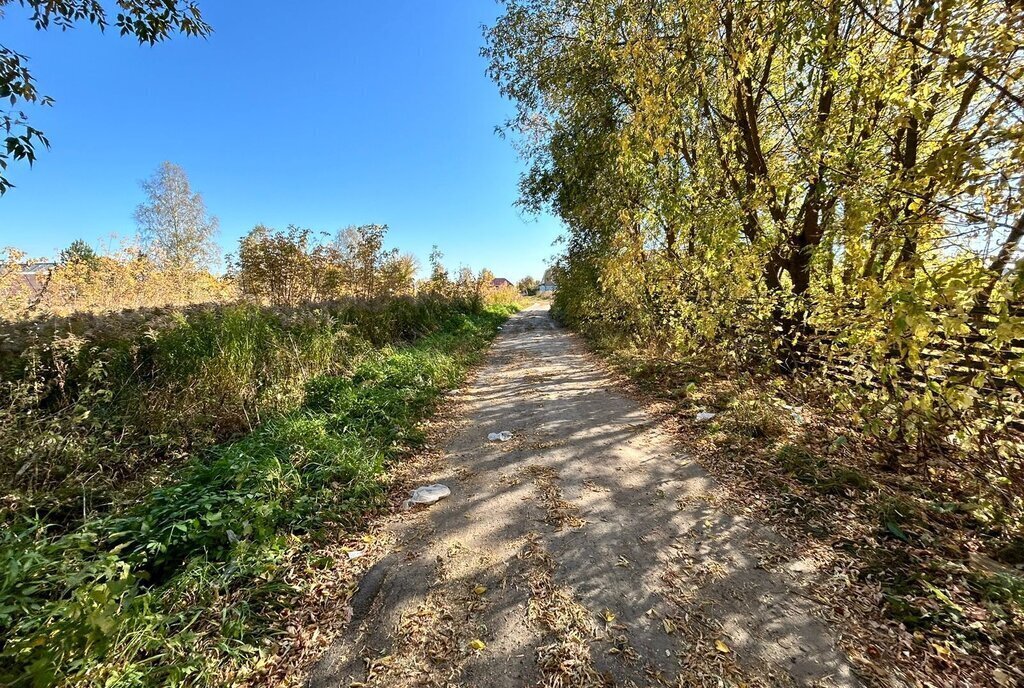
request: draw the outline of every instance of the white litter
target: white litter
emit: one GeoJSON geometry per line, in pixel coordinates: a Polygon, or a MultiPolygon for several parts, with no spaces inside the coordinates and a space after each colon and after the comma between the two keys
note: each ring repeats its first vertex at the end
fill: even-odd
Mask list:
{"type": "Polygon", "coordinates": [[[361,550],[351,550],[347,552],[348,559],[353,560],[359,558],[363,556],[365,552],[361,550]]]}
{"type": "Polygon", "coordinates": [[[404,502],[403,509],[408,510],[413,506],[419,504],[431,504],[449,496],[451,493],[449,488],[441,483],[419,487],[411,491],[409,499],[404,502]]]}
{"type": "Polygon", "coordinates": [[[789,411],[794,421],[799,425],[805,424],[805,420],[803,414],[803,407],[797,406],[793,406],[786,404],[781,404],[782,408],[789,411]]]}
{"type": "Polygon", "coordinates": [[[488,441],[498,441],[505,442],[510,440],[513,436],[511,432],[507,431],[503,431],[499,433],[488,433],[488,441]]]}
{"type": "Polygon", "coordinates": [[[705,412],[699,412],[696,416],[696,421],[701,422],[705,422],[710,420],[716,417],[718,413],[703,411],[705,412]]]}

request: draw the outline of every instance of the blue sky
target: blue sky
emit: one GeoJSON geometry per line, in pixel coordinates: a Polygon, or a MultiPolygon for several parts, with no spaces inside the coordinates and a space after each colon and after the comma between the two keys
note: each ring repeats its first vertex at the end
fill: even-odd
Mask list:
{"type": "Polygon", "coordinates": [[[37,257],[48,256],[78,237],[99,246],[109,234],[134,235],[133,208],[142,200],[138,182],[166,159],[183,166],[221,224],[219,243],[229,252],[239,237],[257,223],[282,227],[293,224],[332,232],[342,226],[374,222],[390,225],[389,242],[426,260],[432,244],[439,244],[449,266],[487,267],[513,280],[530,273],[539,278],[561,227],[554,218],[525,216],[514,206],[522,163],[510,144],[493,131],[512,111],[484,72],[481,25],[491,23],[501,9],[494,0],[458,0],[453,2],[324,0],[300,3],[259,0],[198,0],[215,33],[208,40],[178,37],[152,48],[84,24],[69,32],[37,32],[18,6],[9,6],[3,19],[4,45],[27,55],[41,92],[57,99],[54,107],[30,111],[35,125],[44,130],[52,142],[33,168],[15,162],[8,172],[16,187],[0,199],[0,247],[11,244],[37,257]]]}

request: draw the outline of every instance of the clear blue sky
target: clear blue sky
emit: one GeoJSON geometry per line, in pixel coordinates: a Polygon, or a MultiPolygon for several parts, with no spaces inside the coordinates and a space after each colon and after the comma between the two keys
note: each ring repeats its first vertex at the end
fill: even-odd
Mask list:
{"type": "Polygon", "coordinates": [[[292,224],[330,231],[352,224],[381,223],[391,226],[389,242],[426,260],[432,244],[439,244],[451,269],[461,264],[489,268],[514,280],[528,273],[539,278],[560,228],[554,217],[526,217],[513,206],[522,164],[510,143],[493,132],[512,110],[485,74],[481,25],[491,23],[501,9],[494,0],[458,0],[453,2],[325,0],[297,3],[263,0],[198,0],[215,33],[208,40],[178,37],[152,48],[84,24],[71,31],[36,31],[21,8],[11,5],[1,23],[4,45],[27,55],[41,92],[57,99],[54,107],[31,111],[33,122],[51,138],[52,149],[42,152],[34,168],[14,162],[8,175],[17,186],[0,199],[0,247],[11,244],[37,257],[49,256],[78,237],[97,245],[105,235],[134,235],[132,212],[142,197],[137,183],[166,159],[182,165],[221,223],[220,244],[232,252],[239,237],[257,223],[281,227],[292,224]]]}

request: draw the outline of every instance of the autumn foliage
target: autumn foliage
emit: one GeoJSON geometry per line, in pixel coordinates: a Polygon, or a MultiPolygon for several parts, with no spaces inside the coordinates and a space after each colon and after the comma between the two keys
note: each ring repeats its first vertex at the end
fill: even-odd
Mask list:
{"type": "Polygon", "coordinates": [[[998,500],[1020,506],[1022,461],[1024,284],[1020,245],[1024,230],[1022,195],[1024,20],[1016,5],[994,0],[964,2],[847,0],[781,3],[533,0],[509,0],[504,16],[487,32],[491,74],[520,108],[509,126],[521,134],[531,167],[521,183],[526,207],[552,207],[568,225],[555,306],[566,322],[596,336],[642,345],[658,354],[700,357],[711,363],[747,370],[771,370],[823,384],[896,454],[959,455],[979,485],[1000,484],[998,500]]]}

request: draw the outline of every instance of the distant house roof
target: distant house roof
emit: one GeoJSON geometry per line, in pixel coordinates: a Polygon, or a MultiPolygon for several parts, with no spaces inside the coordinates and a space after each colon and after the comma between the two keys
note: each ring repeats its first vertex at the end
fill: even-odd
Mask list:
{"type": "Polygon", "coordinates": [[[538,287],[539,290],[546,291],[554,291],[556,288],[556,284],[552,282],[542,282],[538,287]]]}
{"type": "Polygon", "coordinates": [[[35,262],[31,263],[22,264],[21,269],[22,274],[38,274],[40,273],[45,274],[57,266],[56,262],[35,262]]]}
{"type": "Polygon", "coordinates": [[[49,272],[58,265],[53,262],[35,262],[21,265],[21,276],[23,283],[28,289],[32,296],[39,294],[45,286],[49,272]]]}
{"type": "Polygon", "coordinates": [[[492,279],[491,286],[495,288],[510,287],[515,286],[508,279],[501,277],[492,279]]]}

